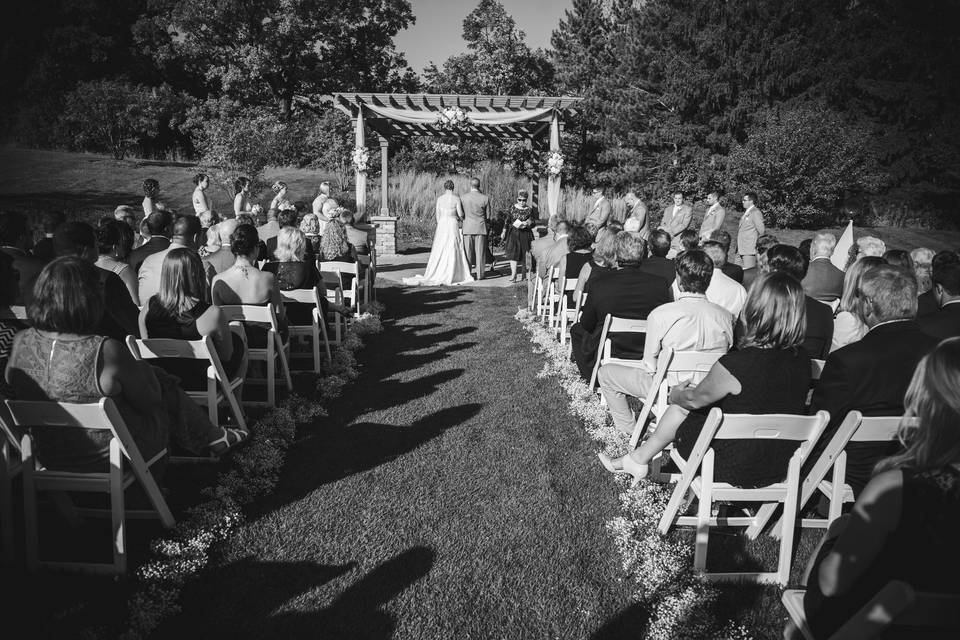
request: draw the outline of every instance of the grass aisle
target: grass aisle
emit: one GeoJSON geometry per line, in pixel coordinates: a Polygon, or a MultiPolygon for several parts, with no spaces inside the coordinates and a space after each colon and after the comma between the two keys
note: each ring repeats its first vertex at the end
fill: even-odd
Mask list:
{"type": "Polygon", "coordinates": [[[636,623],[637,613],[629,605],[629,588],[605,525],[617,512],[617,491],[594,457],[594,448],[577,420],[567,413],[567,399],[557,384],[536,378],[544,359],[531,353],[528,335],[513,319],[520,289],[402,289],[389,286],[379,294],[386,307],[384,333],[371,337],[361,356],[364,372],[331,408],[331,416],[302,431],[288,458],[277,492],[226,545],[203,577],[184,593],[185,611],[162,628],[162,636],[238,635],[248,637],[440,638],[574,638],[618,636],[636,623]]]}

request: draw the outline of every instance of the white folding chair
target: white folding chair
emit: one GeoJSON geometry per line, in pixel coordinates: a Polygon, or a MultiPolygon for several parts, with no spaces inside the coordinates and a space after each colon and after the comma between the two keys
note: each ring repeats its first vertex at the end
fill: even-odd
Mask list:
{"type": "Polygon", "coordinates": [[[612,342],[610,334],[627,333],[647,333],[647,321],[640,319],[632,319],[614,316],[609,313],[605,318],[601,332],[597,355],[591,376],[589,387],[592,392],[596,389],[597,378],[600,367],[605,364],[623,364],[629,366],[638,366],[641,361],[637,359],[627,358],[613,358],[612,353],[612,342]]]}
{"type": "MultiPolygon", "coordinates": [[[[889,628],[895,625],[902,633],[896,637],[945,638],[960,638],[960,596],[953,594],[942,594],[916,591],[908,583],[893,579],[877,592],[875,596],[862,607],[835,632],[830,636],[828,640],[868,640],[884,637],[889,628]]],[[[782,596],[782,603],[790,616],[807,640],[816,640],[807,623],[803,603],[805,589],[786,589],[782,596]]]]}
{"type": "MultiPolygon", "coordinates": [[[[296,325],[290,324],[288,328],[291,338],[298,336],[308,336],[311,341],[314,366],[314,371],[319,374],[321,370],[320,351],[321,338],[324,346],[327,362],[331,361],[330,345],[326,325],[326,318],[322,317],[320,302],[321,296],[319,286],[312,289],[303,289],[283,291],[284,302],[292,302],[313,305],[312,314],[312,323],[308,325],[296,325]]],[[[291,359],[295,356],[292,352],[291,359]]]]}
{"type": "MultiPolygon", "coordinates": [[[[288,391],[293,390],[288,358],[290,346],[289,339],[285,344],[281,338],[276,313],[272,302],[264,306],[256,305],[221,305],[221,310],[230,322],[253,323],[268,326],[265,348],[254,348],[248,345],[248,361],[262,361],[266,363],[267,406],[276,406],[276,359],[280,360],[281,367],[288,391]]],[[[254,382],[258,383],[263,381],[248,376],[247,382],[254,382]]],[[[245,400],[245,404],[263,404],[249,402],[245,400]]]]}
{"type": "Polygon", "coordinates": [[[363,303],[368,305],[373,297],[373,286],[374,274],[372,270],[372,259],[371,255],[361,254],[357,254],[357,263],[363,272],[363,303]]]}
{"type": "Polygon", "coordinates": [[[559,310],[557,316],[557,324],[560,343],[565,344],[569,328],[577,319],[580,307],[579,300],[571,310],[568,298],[571,297],[576,289],[577,279],[560,278],[560,295],[559,310]]]}
{"type": "Polygon", "coordinates": [[[126,343],[132,355],[138,360],[169,358],[207,362],[206,379],[206,390],[183,389],[185,393],[198,405],[207,407],[210,422],[215,425],[220,425],[218,407],[226,402],[239,429],[247,430],[245,418],[236,395],[238,390],[244,383],[244,378],[229,379],[210,336],[206,336],[199,340],[190,341],[184,340],[157,338],[137,339],[132,336],[127,336],[126,343]]]}
{"type": "Polygon", "coordinates": [[[2,558],[5,565],[12,563],[14,558],[14,532],[13,509],[13,495],[12,484],[14,480],[22,471],[20,439],[12,428],[13,423],[4,403],[0,408],[0,529],[0,542],[3,548],[2,558]]]}
{"type": "Polygon", "coordinates": [[[30,324],[28,318],[25,306],[15,305],[10,306],[4,306],[0,307],[0,319],[5,320],[16,320],[30,324]]]}
{"type": "Polygon", "coordinates": [[[646,397],[643,401],[642,407],[631,436],[629,448],[634,449],[642,437],[647,420],[651,413],[660,418],[667,405],[670,388],[682,382],[687,381],[696,384],[700,382],[721,357],[726,354],[722,352],[677,351],[668,347],[658,354],[656,371],[646,397]]]}
{"type": "MultiPolygon", "coordinates": [[[[342,307],[344,304],[342,288],[340,284],[341,280],[338,274],[330,272],[326,273],[321,272],[321,276],[323,283],[321,291],[324,292],[328,301],[342,307]]],[[[334,338],[331,344],[340,344],[342,337],[342,331],[346,330],[347,321],[341,317],[339,313],[331,311],[329,316],[333,322],[334,334],[334,338]],[[343,330],[341,330],[341,321],[343,325],[343,330]]]]}
{"type": "Polygon", "coordinates": [[[793,540],[799,501],[801,467],[829,420],[829,414],[822,410],[814,416],[782,415],[724,415],[719,408],[713,408],[710,413],[688,459],[684,460],[674,448],[670,455],[682,473],[659,523],[659,531],[665,535],[673,524],[696,527],[694,568],[712,580],[744,580],[785,585],[789,578],[793,540]],[[714,501],[741,502],[783,503],[785,516],[780,545],[778,567],[775,572],[746,572],[706,573],[706,561],[710,527],[718,526],[753,527],[756,517],[733,517],[720,519],[710,514],[714,501]],[[755,439],[796,442],[798,446],[790,460],[785,475],[785,481],[758,488],[748,489],[714,481],[714,460],[713,441],[725,439],[755,439]],[[698,499],[697,516],[679,516],[679,509],[691,491],[698,499]]]}
{"type": "MultiPolygon", "coordinates": [[[[167,454],[165,448],[147,461],[143,458],[113,401],[104,397],[99,402],[82,404],[26,401],[6,401],[7,406],[16,426],[27,431],[22,440],[26,560],[28,570],[33,571],[42,566],[60,569],[76,569],[99,573],[125,573],[127,566],[125,518],[147,515],[158,517],[163,527],[170,528],[176,523],[151,472],[151,466],[167,454]],[[113,563],[43,562],[39,558],[38,523],[36,498],[39,491],[96,492],[110,494],[112,525],[113,563]],[[48,428],[79,428],[109,431],[112,436],[109,447],[109,469],[102,472],[71,472],[45,469],[34,456],[34,441],[29,429],[42,425],[48,428]],[[135,481],[140,482],[153,507],[151,512],[136,512],[125,509],[124,491],[135,481]]],[[[84,509],[83,513],[100,513],[84,509]]]]}
{"type": "Polygon", "coordinates": [[[360,284],[358,263],[354,262],[322,262],[318,261],[317,267],[321,274],[330,274],[335,275],[343,296],[343,301],[346,306],[353,308],[354,312],[360,314],[360,284]],[[344,286],[344,275],[352,275],[350,287],[344,286]]]}
{"type": "Polygon", "coordinates": [[[552,321],[552,317],[553,313],[547,303],[552,299],[553,284],[559,277],[559,269],[554,266],[546,277],[540,277],[535,272],[532,276],[536,278],[535,288],[536,310],[541,322],[548,319],[552,321]]]}

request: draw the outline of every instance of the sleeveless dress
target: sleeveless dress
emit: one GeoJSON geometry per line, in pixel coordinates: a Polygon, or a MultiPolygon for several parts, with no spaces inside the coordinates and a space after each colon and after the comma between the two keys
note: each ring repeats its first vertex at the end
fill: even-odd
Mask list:
{"type": "Polygon", "coordinates": [[[517,220],[529,222],[536,220],[531,207],[527,206],[520,208],[515,205],[510,212],[510,217],[505,238],[504,255],[507,260],[519,262],[523,261],[526,255],[530,250],[533,240],[533,233],[531,228],[518,228],[512,225],[517,220]]]}
{"type": "Polygon", "coordinates": [[[454,206],[446,205],[438,214],[437,226],[431,251],[426,269],[423,275],[402,278],[405,285],[452,285],[473,282],[466,256],[458,223],[456,201],[452,200],[454,206]]]}
{"type": "MultiPolygon", "coordinates": [[[[805,404],[810,382],[811,367],[809,357],[803,349],[762,349],[754,346],[725,354],[719,361],[741,384],[741,394],[728,395],[712,406],[691,411],[678,430],[674,444],[681,455],[687,459],[700,435],[710,409],[717,406],[726,414],[807,414],[805,404]]],[[[746,488],[760,487],[784,480],[788,461],[796,449],[795,443],[755,440],[714,440],[715,480],[746,488]]]]}
{"type": "Polygon", "coordinates": [[[890,580],[903,580],[919,591],[960,594],[960,583],[956,578],[955,569],[960,566],[960,546],[956,542],[956,532],[960,530],[960,472],[954,467],[948,467],[920,472],[902,468],[903,480],[901,515],[896,527],[886,540],[880,552],[867,570],[845,594],[828,598],[820,592],[818,577],[819,566],[834,545],[828,543],[823,545],[811,573],[804,600],[808,623],[817,638],[828,637],[890,580]]]}
{"type": "MultiPolygon", "coordinates": [[[[78,403],[98,402],[105,395],[99,384],[98,368],[103,344],[108,338],[101,336],[85,336],[69,339],[53,339],[31,328],[23,332],[18,348],[10,359],[11,383],[19,400],[50,400],[78,403]]],[[[46,468],[79,471],[103,471],[109,463],[109,443],[112,437],[108,431],[47,427],[32,428],[37,447],[36,455],[46,468]]],[[[138,412],[121,396],[114,396],[113,399],[144,459],[150,459],[167,445],[169,438],[169,425],[162,411],[144,415],[138,412]]]]}
{"type": "MultiPolygon", "coordinates": [[[[197,329],[197,319],[210,308],[211,304],[200,301],[182,317],[175,316],[159,304],[155,295],[149,299],[145,322],[148,338],[163,338],[183,340],[201,340],[202,336],[197,329]]],[[[158,358],[152,362],[180,379],[181,388],[191,391],[201,391],[207,388],[206,372],[209,364],[203,360],[189,361],[173,358],[158,358]]],[[[221,362],[228,378],[233,378],[242,364],[245,354],[244,341],[236,334],[231,332],[233,352],[230,360],[221,362]]]]}
{"type": "MultiPolygon", "coordinates": [[[[564,275],[567,280],[576,282],[583,266],[591,260],[592,256],[591,252],[569,252],[566,256],[566,270],[564,275]]],[[[576,302],[573,298],[573,291],[566,293],[568,307],[571,309],[575,308],[576,302]]]]}
{"type": "MultiPolygon", "coordinates": [[[[278,262],[274,261],[265,264],[261,270],[275,275],[278,286],[281,291],[288,291],[302,289],[311,289],[322,283],[321,277],[314,264],[303,261],[296,261],[278,262]]],[[[290,324],[300,326],[312,325],[312,314],[313,304],[294,302],[285,302],[286,313],[290,324]]],[[[325,318],[328,311],[328,301],[322,295],[319,301],[321,309],[321,317],[325,318]]]]}

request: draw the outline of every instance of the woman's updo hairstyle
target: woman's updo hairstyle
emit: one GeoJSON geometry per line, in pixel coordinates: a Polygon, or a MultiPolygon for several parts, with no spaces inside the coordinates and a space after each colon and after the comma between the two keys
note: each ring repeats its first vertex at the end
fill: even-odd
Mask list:
{"type": "Polygon", "coordinates": [[[235,231],[231,234],[231,250],[234,255],[239,256],[248,256],[257,252],[259,243],[259,236],[257,230],[254,226],[244,224],[238,226],[235,231]]]}
{"type": "Polygon", "coordinates": [[[121,241],[120,223],[112,219],[103,219],[95,231],[98,252],[100,255],[111,253],[114,249],[121,241]]]}
{"type": "Polygon", "coordinates": [[[234,185],[235,193],[239,193],[249,186],[251,182],[248,178],[244,177],[239,177],[234,181],[234,185]]]}
{"type": "Polygon", "coordinates": [[[450,191],[454,190],[455,186],[454,182],[449,179],[444,182],[444,189],[446,190],[450,190],[450,191]]]}

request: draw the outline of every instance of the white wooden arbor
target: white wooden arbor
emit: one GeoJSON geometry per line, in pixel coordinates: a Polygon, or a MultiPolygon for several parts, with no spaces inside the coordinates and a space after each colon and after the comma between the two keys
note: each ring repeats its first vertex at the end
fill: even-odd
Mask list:
{"type": "MultiPolygon", "coordinates": [[[[395,227],[395,218],[390,215],[388,203],[389,145],[392,139],[417,136],[429,136],[467,140],[524,140],[531,149],[560,151],[560,135],[565,117],[576,115],[579,97],[569,97],[421,94],[337,93],[332,95],[334,105],[352,118],[356,134],[356,147],[367,146],[367,128],[375,133],[379,141],[381,168],[381,199],[379,215],[371,218],[387,236],[389,227],[395,227]],[[438,125],[437,120],[441,113],[448,108],[459,108],[467,118],[461,126],[452,129],[438,125]]],[[[358,217],[366,217],[366,174],[356,172],[358,217]]],[[[548,203],[551,214],[556,213],[560,187],[560,176],[552,176],[549,183],[548,203]]],[[[531,186],[531,202],[537,203],[539,186],[535,177],[531,186]]],[[[381,240],[378,232],[378,252],[381,256],[381,240]]]]}

